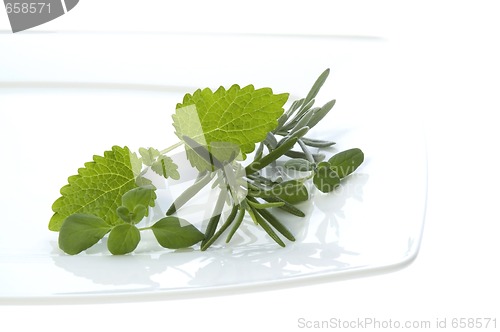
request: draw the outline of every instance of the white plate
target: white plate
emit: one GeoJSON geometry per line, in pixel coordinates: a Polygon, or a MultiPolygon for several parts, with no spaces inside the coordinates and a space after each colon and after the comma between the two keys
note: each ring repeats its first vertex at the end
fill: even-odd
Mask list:
{"type": "Polygon", "coordinates": [[[42,34],[0,35],[0,140],[2,185],[0,189],[0,303],[107,301],[197,296],[214,291],[240,291],[316,282],[392,270],[411,262],[417,256],[424,219],[427,180],[424,138],[416,115],[406,107],[409,102],[399,97],[405,83],[404,60],[398,57],[398,47],[386,39],[370,37],[159,34],[42,34]],[[301,207],[309,213],[306,218],[285,218],[298,240],[282,249],[249,221],[228,246],[218,245],[205,252],[194,249],[174,251],[158,248],[148,236],[135,255],[113,256],[106,253],[104,243],[77,256],[67,256],[57,248],[57,234],[47,230],[52,203],[59,195],[58,191],[83,163],[114,145],[166,147],[173,142],[171,113],[184,94],[200,87],[252,83],[257,87],[270,86],[277,92],[291,92],[291,99],[304,96],[318,75],[328,66],[333,70],[318,99],[320,104],[334,98],[338,101],[327,120],[312,131],[315,135],[339,142],[329,153],[353,147],[364,149],[366,160],[357,172],[346,180],[341,190],[327,195],[314,192],[312,200],[301,207]]]}

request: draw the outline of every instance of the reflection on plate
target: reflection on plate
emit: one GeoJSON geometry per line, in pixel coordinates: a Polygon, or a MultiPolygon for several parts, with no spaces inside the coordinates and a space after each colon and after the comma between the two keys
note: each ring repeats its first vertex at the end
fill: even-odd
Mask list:
{"type": "Polygon", "coordinates": [[[154,297],[195,296],[212,291],[253,289],[327,280],[399,267],[411,261],[417,255],[424,218],[426,189],[426,162],[424,141],[413,114],[404,111],[404,102],[396,98],[402,77],[398,67],[397,48],[384,39],[239,36],[153,35],[23,35],[23,41],[15,45],[7,38],[0,38],[1,49],[7,51],[0,69],[0,147],[4,158],[0,166],[3,182],[0,191],[1,224],[0,245],[0,303],[46,301],[93,301],[145,299],[154,297]],[[197,87],[252,83],[257,87],[270,86],[277,92],[290,92],[293,98],[303,96],[319,73],[328,67],[333,71],[318,100],[319,104],[335,97],[338,101],[328,120],[318,126],[311,134],[338,142],[329,153],[360,146],[366,154],[365,163],[333,193],[325,194],[314,191],[312,199],[301,206],[308,213],[306,218],[282,216],[298,240],[281,249],[251,222],[245,223],[229,245],[218,243],[203,253],[196,248],[173,251],[159,248],[151,234],[147,234],[134,255],[110,256],[103,242],[77,256],[67,256],[57,248],[57,234],[47,230],[52,204],[65,180],[94,155],[115,145],[168,147],[174,138],[171,128],[172,110],[185,93],[197,87]],[[34,56],[31,50],[43,42],[44,48],[34,56]]]}

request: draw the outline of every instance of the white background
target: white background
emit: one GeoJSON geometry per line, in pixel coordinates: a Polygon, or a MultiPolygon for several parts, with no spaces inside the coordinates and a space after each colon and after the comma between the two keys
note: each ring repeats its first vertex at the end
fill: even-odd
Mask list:
{"type": "MultiPolygon", "coordinates": [[[[426,320],[447,319],[450,328],[452,318],[496,317],[500,327],[499,300],[499,207],[500,170],[498,122],[500,82],[500,3],[493,1],[296,1],[185,1],[174,3],[164,1],[83,0],[68,14],[31,31],[169,31],[185,31],[362,35],[384,36],[405,43],[408,71],[413,75],[409,107],[424,117],[429,159],[429,186],[426,222],[420,253],[411,265],[399,271],[381,275],[292,288],[268,289],[254,293],[224,294],[202,298],[141,303],[58,306],[0,306],[0,325],[2,330],[48,329],[55,331],[124,330],[186,330],[298,331],[298,319],[327,320],[331,318],[350,319],[370,317],[382,320],[426,320]]],[[[0,33],[8,34],[10,28],[5,11],[0,10],[0,33]]]]}

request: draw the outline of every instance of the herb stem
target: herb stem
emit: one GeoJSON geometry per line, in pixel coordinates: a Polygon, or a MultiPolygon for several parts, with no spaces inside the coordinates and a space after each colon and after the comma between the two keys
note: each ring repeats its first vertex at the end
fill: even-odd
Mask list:
{"type": "Polygon", "coordinates": [[[178,147],[182,146],[185,143],[182,141],[180,141],[167,148],[160,151],[160,154],[163,155],[177,148],[178,147]]]}

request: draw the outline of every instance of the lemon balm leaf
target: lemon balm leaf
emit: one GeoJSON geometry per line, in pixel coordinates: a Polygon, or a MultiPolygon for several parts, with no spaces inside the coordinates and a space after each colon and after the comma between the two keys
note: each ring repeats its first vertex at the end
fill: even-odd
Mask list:
{"type": "MultiPolygon", "coordinates": [[[[207,88],[184,96],[183,102],[177,105],[173,120],[176,135],[181,139],[186,136],[203,146],[217,159],[224,162],[234,156],[236,149],[243,159],[255,149],[255,144],[264,140],[269,132],[275,129],[278,123],[278,119],[283,113],[283,106],[288,98],[288,93],[274,94],[271,88],[255,89],[253,85],[249,85],[242,88],[236,84],[227,89],[221,87],[214,91],[207,88]]],[[[186,145],[187,156],[193,166],[201,171],[212,170],[212,165],[195,153],[190,147],[186,145]]]]}
{"type": "Polygon", "coordinates": [[[141,170],[141,163],[135,154],[131,153],[127,147],[113,146],[111,150],[104,153],[104,156],[94,156],[92,162],[85,163],[84,167],[78,170],[78,174],[68,178],[68,184],[60,189],[61,196],[53,203],[52,208],[54,213],[49,223],[49,229],[55,231],[59,231],[64,220],[71,215],[78,213],[90,214],[100,218],[110,225],[114,225],[121,222],[116,214],[116,210],[121,204],[122,195],[134,188],[138,187],[136,180],[136,176],[141,170]]]}

